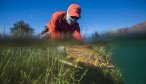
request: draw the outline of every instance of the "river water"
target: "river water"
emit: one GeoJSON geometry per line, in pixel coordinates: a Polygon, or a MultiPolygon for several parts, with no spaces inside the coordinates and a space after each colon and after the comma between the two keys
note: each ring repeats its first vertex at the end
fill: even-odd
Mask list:
{"type": "Polygon", "coordinates": [[[120,69],[123,75],[124,80],[125,84],[146,84],[146,40],[123,40],[125,41],[120,40],[120,41],[111,42],[109,45],[111,49],[112,53],[112,59],[115,64],[117,64],[117,65],[120,69]]]}

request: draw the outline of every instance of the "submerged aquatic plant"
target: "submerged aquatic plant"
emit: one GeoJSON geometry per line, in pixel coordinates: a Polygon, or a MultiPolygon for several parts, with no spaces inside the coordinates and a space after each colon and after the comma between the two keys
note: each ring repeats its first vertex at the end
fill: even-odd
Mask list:
{"type": "MultiPolygon", "coordinates": [[[[121,83],[122,76],[120,72],[117,68],[109,69],[92,68],[84,66],[82,66],[82,68],[75,67],[71,67],[59,61],[60,60],[66,60],[67,58],[66,54],[58,52],[56,47],[52,46],[48,46],[46,47],[19,47],[0,49],[0,83],[3,84],[27,84],[27,83],[32,84],[73,84],[87,84],[92,83],[107,84],[105,83],[112,84],[121,84],[122,82],[121,83]]],[[[105,51],[105,53],[101,52],[103,54],[107,55],[105,51]]]]}

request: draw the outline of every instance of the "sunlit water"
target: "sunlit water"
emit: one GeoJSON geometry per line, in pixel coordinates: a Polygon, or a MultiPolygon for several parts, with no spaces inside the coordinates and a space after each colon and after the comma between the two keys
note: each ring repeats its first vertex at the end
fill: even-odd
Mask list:
{"type": "Polygon", "coordinates": [[[119,67],[123,75],[124,80],[125,84],[146,84],[146,40],[135,40],[131,41],[117,41],[110,44],[110,48],[112,48],[112,55],[113,53],[112,58],[114,63],[116,63],[119,67]]]}

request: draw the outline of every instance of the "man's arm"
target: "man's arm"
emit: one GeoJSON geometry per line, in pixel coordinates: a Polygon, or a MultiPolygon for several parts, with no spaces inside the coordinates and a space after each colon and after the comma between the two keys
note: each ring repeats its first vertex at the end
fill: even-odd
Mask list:
{"type": "Polygon", "coordinates": [[[82,39],[80,31],[80,28],[78,24],[75,29],[74,36],[74,37],[76,40],[81,41],[82,39]]]}
{"type": "Polygon", "coordinates": [[[61,37],[61,33],[62,32],[58,31],[59,17],[58,13],[54,13],[52,16],[52,17],[50,21],[46,26],[48,29],[49,27],[50,38],[53,39],[60,39],[61,37]]]}

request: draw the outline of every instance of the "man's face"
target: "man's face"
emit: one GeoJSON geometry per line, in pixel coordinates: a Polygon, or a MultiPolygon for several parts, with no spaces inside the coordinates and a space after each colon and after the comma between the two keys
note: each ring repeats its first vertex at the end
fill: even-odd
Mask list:
{"type": "Polygon", "coordinates": [[[74,25],[77,21],[79,18],[75,16],[70,16],[69,13],[67,13],[66,20],[69,25],[74,25]]]}

